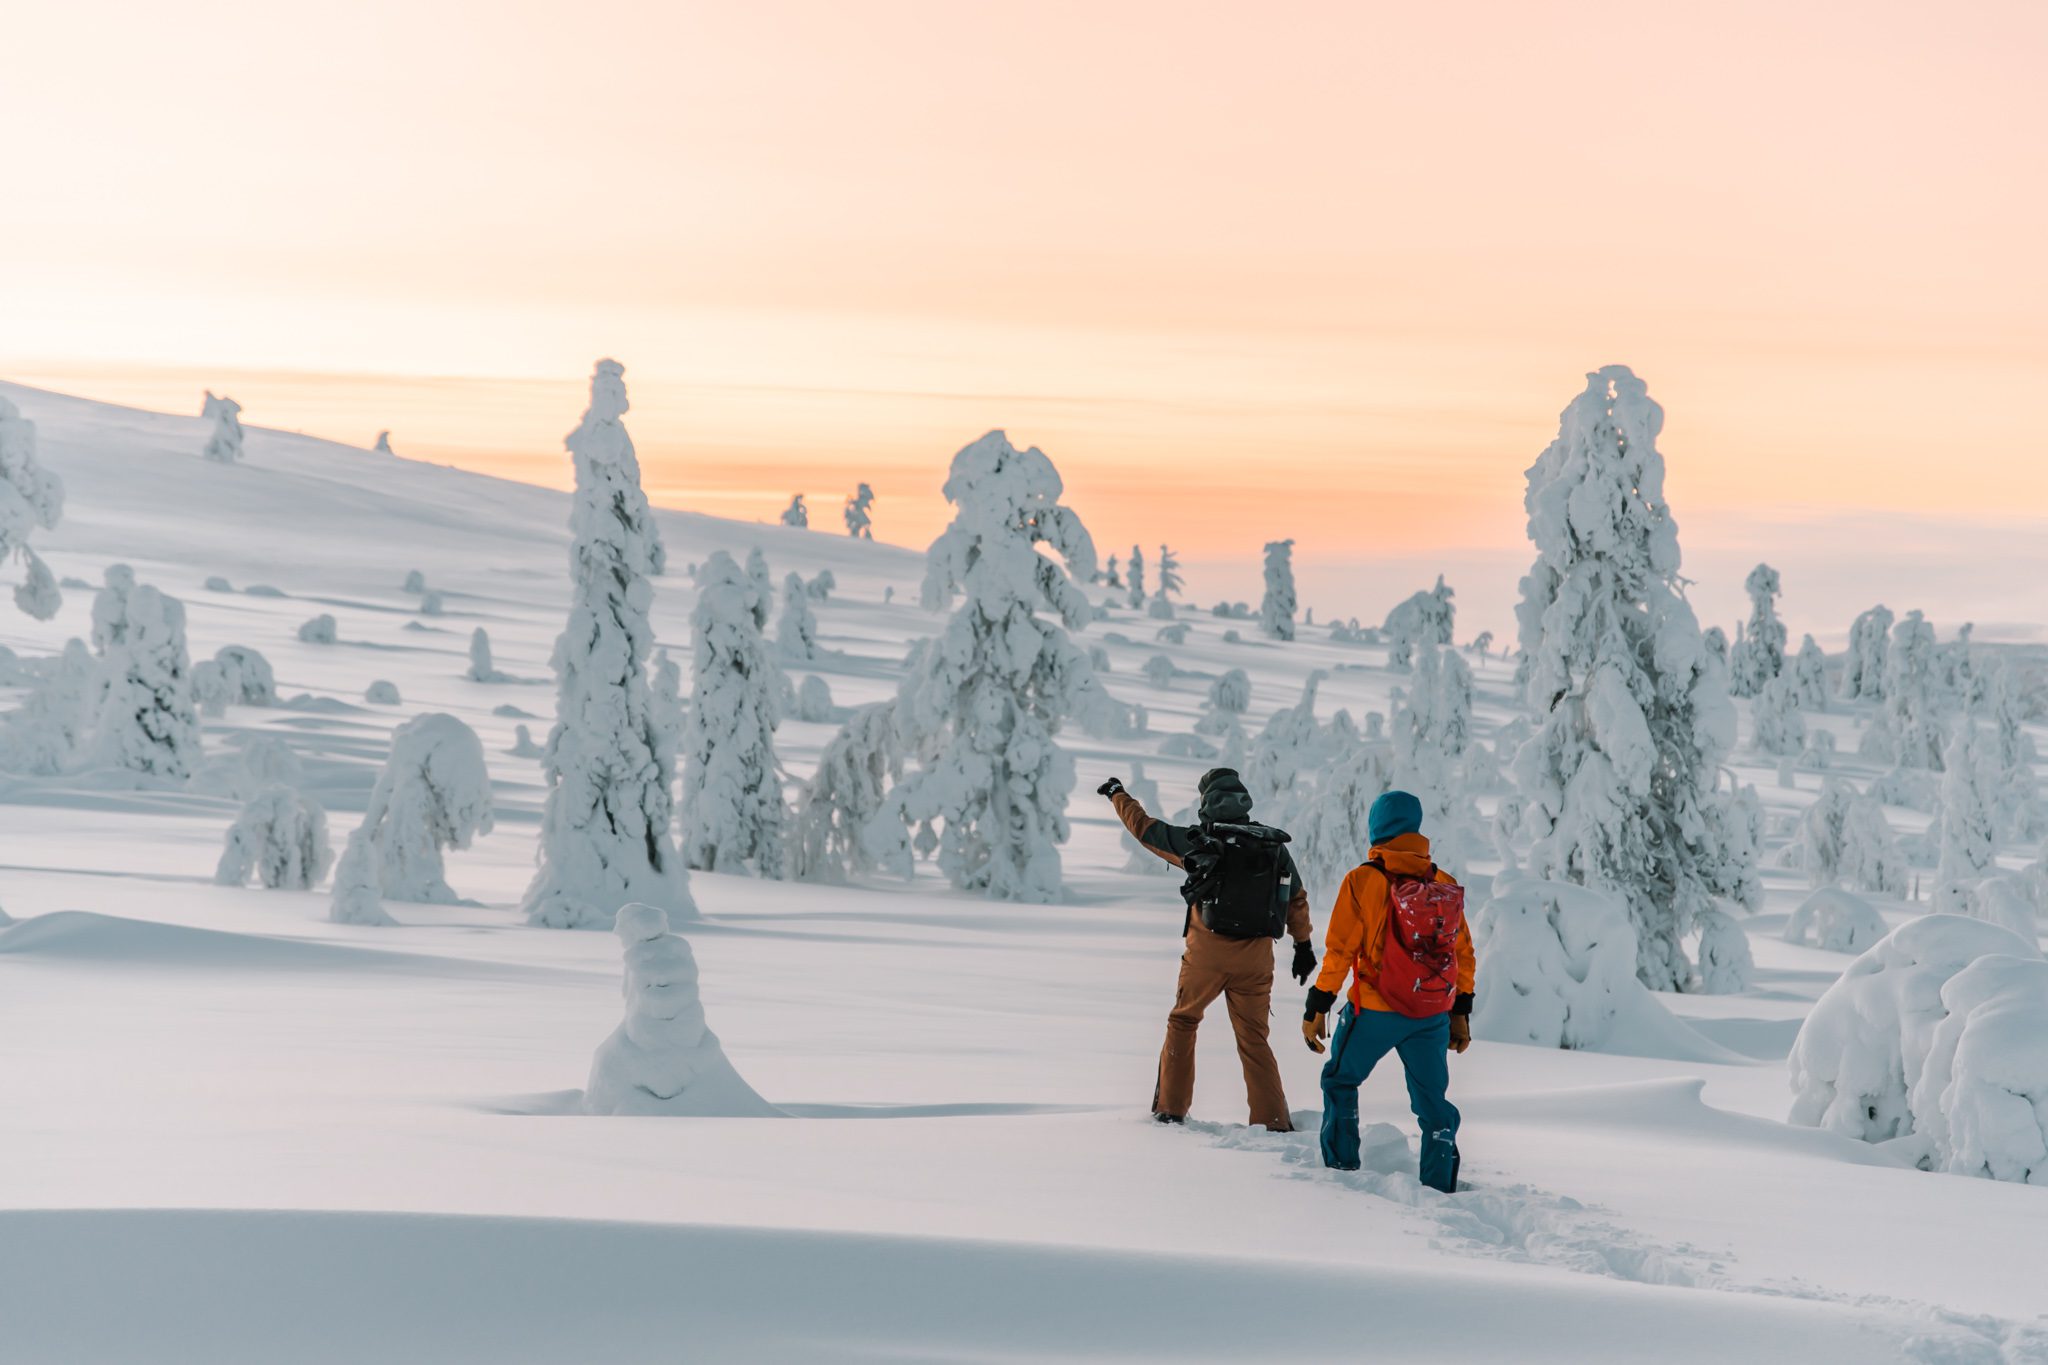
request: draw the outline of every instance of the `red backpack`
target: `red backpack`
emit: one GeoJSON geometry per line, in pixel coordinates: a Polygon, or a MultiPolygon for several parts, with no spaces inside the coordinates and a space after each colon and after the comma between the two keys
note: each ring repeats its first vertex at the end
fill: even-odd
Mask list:
{"type": "Polygon", "coordinates": [[[1376,987],[1380,995],[1396,1012],[1411,1018],[1427,1018],[1450,1012],[1457,994],[1456,940],[1465,923],[1463,887],[1436,881],[1434,866],[1428,879],[1392,874],[1378,861],[1367,864],[1380,872],[1387,884],[1387,929],[1376,987]]]}

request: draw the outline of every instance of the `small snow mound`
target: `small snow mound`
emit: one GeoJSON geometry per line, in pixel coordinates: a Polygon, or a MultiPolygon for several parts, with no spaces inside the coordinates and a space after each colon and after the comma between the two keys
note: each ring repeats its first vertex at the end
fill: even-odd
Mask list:
{"type": "Polygon", "coordinates": [[[328,613],[321,613],[301,624],[297,631],[298,638],[302,643],[321,644],[335,644],[337,639],[337,623],[335,617],[328,613]]]}
{"type": "Polygon", "coordinates": [[[631,902],[618,910],[613,929],[625,946],[624,994],[627,1014],[618,1028],[597,1050],[583,1101],[583,1112],[593,1115],[775,1117],[781,1114],[740,1078],[707,1025],[698,992],[698,970],[686,939],[669,932],[667,912],[656,906],[631,902]]]}
{"type": "Polygon", "coordinates": [[[2048,1185],[2048,960],[2002,955],[1983,956],[1952,976],[1941,989],[1941,1002],[1948,1015],[1935,1029],[1926,1064],[1909,1098],[1916,1124],[1926,1137],[1935,1166],[1951,1172],[2027,1184],[2048,1185]]]}
{"type": "Polygon", "coordinates": [[[1887,933],[1884,921],[1876,909],[1862,897],[1836,887],[1824,887],[1808,896],[1788,919],[1782,935],[1786,942],[1798,944],[1812,943],[1823,950],[1862,954],[1887,933]]]}

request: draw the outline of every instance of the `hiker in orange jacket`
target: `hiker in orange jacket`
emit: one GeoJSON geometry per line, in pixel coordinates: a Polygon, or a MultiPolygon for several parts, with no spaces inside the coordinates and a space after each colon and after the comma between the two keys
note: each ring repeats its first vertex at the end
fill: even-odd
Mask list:
{"type": "MultiPolygon", "coordinates": [[[[1213,931],[1190,905],[1184,925],[1184,949],[1175,1006],[1169,1015],[1152,1108],[1158,1122],[1183,1123],[1193,1100],[1196,1031],[1207,1008],[1220,994],[1226,998],[1247,1089],[1250,1123],[1283,1133],[1292,1129],[1279,1068],[1267,1039],[1274,968],[1273,940],[1283,929],[1294,941],[1292,973],[1304,985],[1316,967],[1308,896],[1283,843],[1275,845],[1279,873],[1272,883],[1272,925],[1239,938],[1213,931]]],[[[1180,827],[1155,818],[1112,777],[1097,792],[1109,798],[1126,829],[1151,853],[1180,868],[1207,832],[1230,826],[1264,829],[1250,824],[1251,796],[1234,769],[1216,768],[1199,781],[1199,824],[1180,827]]]]}
{"type": "Polygon", "coordinates": [[[1369,810],[1370,860],[1347,875],[1333,908],[1320,975],[1308,994],[1302,1033],[1310,1050],[1323,1053],[1331,1009],[1348,975],[1352,981],[1321,1078],[1324,1103],[1320,1145],[1325,1166],[1352,1171],[1359,1167],[1358,1088],[1389,1050],[1398,1052],[1406,1074],[1412,1108],[1421,1126],[1420,1176],[1423,1183],[1448,1193],[1456,1190],[1460,1113],[1448,1100],[1447,1050],[1462,1053],[1468,1048],[1477,969],[1469,929],[1460,918],[1454,943],[1455,995],[1448,1012],[1418,1018],[1399,1012],[1378,987],[1390,927],[1389,890],[1394,878],[1457,884],[1431,861],[1429,840],[1420,833],[1421,803],[1409,792],[1382,793],[1369,810]]]}

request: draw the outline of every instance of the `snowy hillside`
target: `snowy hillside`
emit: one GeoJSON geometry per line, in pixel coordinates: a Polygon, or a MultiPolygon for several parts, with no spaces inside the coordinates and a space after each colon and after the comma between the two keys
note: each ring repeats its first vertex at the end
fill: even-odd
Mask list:
{"type": "MultiPolygon", "coordinates": [[[[1313,1137],[1319,1063],[1294,1034],[1301,992],[1280,976],[1273,1036],[1299,1133],[1243,1128],[1244,1092],[1221,1003],[1202,1028],[1193,1122],[1149,1122],[1156,1058],[1180,955],[1177,882],[1139,861],[1094,785],[1142,766],[1169,817],[1193,801],[1196,776],[1312,689],[1302,763],[1340,711],[1365,730],[1443,670],[1472,674],[1471,739],[1489,754],[1523,707],[1502,650],[1390,669],[1388,646],[1321,623],[1280,644],[1249,620],[1116,606],[1075,634],[1115,702],[1146,708],[1146,727],[1068,723],[1058,737],[1077,770],[1058,904],[1002,904],[953,892],[931,864],[839,885],[694,871],[695,922],[621,924],[620,934],[532,928],[519,908],[534,868],[544,789],[536,751],[556,715],[550,652],[570,606],[568,495],[251,427],[239,464],[204,459],[211,424],[2,385],[68,490],[62,521],[33,542],[66,588],[51,622],[0,608],[6,709],[22,706],[40,661],[93,634],[94,592],[113,563],[183,604],[193,660],[239,645],[268,659],[277,700],[203,716],[197,772],[181,785],[95,767],[1,775],[0,1058],[0,1360],[41,1361],[1284,1359],[2048,1362],[2048,1188],[1918,1169],[1900,1145],[1785,1121],[1795,1102],[1788,1058],[1807,1012],[1877,936],[1926,912],[1936,886],[1928,799],[1882,811],[1907,848],[1849,903],[1807,907],[1809,874],[1786,856],[1830,776],[1874,786],[1895,768],[1858,750],[1882,709],[1833,699],[1801,724],[1836,739],[1826,772],[1757,751],[1757,712],[1785,699],[1745,701],[1728,767],[1757,797],[1761,905],[1744,920],[1755,977],[1734,994],[1650,994],[1622,973],[1589,1049],[1509,1043],[1516,1016],[1451,1060],[1467,1188],[1442,1196],[1415,1182],[1415,1127],[1392,1059],[1364,1087],[1365,1168],[1324,1171],[1313,1137]],[[296,767],[338,854],[370,805],[399,726],[427,712],[456,717],[479,736],[489,780],[444,856],[448,902],[385,899],[392,926],[331,922],[330,891],[217,885],[223,841],[268,764],[296,767]],[[661,1070],[664,1046],[716,1078],[728,1117],[596,1115],[584,1088],[602,1043],[608,1080],[661,1070]],[[702,1017],[660,1001],[698,985],[702,1017]]],[[[917,604],[926,556],[844,535],[820,508],[811,531],[659,511],[669,566],[652,584],[651,625],[689,697],[697,567],[763,552],[775,605],[815,619],[809,648],[770,634],[800,699],[773,740],[790,783],[810,776],[846,709],[894,698],[912,646],[945,623],[917,604]],[[790,607],[784,577],[829,573],[835,586],[790,607]]],[[[1502,877],[1492,934],[1597,915],[1502,877]]],[[[1477,796],[1464,835],[1476,904],[1497,875],[1498,782],[1477,796]]],[[[1984,1065],[1960,1012],[1925,1042],[1940,1070],[1984,1065]]],[[[746,581],[721,565],[703,617],[741,613],[746,581]]],[[[2040,835],[1994,841],[1995,864],[2017,874],[2038,856],[2040,835]]],[[[1394,762],[1412,762],[1427,717],[1391,734],[1394,762]]],[[[1319,932],[1336,887],[1310,884],[1319,932]]],[[[1791,639],[1812,630],[1785,584],[1791,639]]]]}

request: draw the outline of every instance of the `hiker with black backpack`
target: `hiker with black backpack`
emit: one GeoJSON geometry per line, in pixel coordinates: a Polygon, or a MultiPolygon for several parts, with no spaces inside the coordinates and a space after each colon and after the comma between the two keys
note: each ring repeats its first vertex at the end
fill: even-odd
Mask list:
{"type": "Polygon", "coordinates": [[[1233,769],[1220,768],[1206,773],[1199,781],[1198,824],[1180,827],[1155,818],[1113,778],[1099,786],[1132,836],[1151,853],[1189,873],[1181,889],[1186,907],[1183,956],[1175,1005],[1169,1016],[1152,1107],[1157,1122],[1184,1123],[1193,1097],[1196,1031],[1207,1008],[1220,995],[1226,999],[1246,1084],[1251,1123],[1279,1132],[1292,1131],[1280,1071],[1267,1038],[1275,960],[1272,943],[1286,933],[1294,940],[1292,975],[1304,985],[1317,967],[1308,898],[1287,847],[1287,833],[1251,820],[1252,796],[1233,769]]]}
{"type": "Polygon", "coordinates": [[[1391,790],[1377,798],[1368,812],[1369,858],[1343,881],[1332,913],[1320,975],[1308,994],[1303,1031],[1308,1048],[1320,1054],[1329,1035],[1328,1015],[1348,975],[1352,981],[1323,1072],[1322,1158],[1326,1167],[1355,1171],[1361,1163],[1357,1089],[1389,1050],[1400,1054],[1412,1106],[1421,1128],[1420,1177],[1422,1183],[1449,1194],[1457,1188],[1459,1111],[1448,1100],[1447,1051],[1464,1052],[1468,1046],[1477,967],[1463,908],[1463,890],[1431,860],[1429,840],[1420,833],[1423,810],[1416,796],[1391,790]]]}

